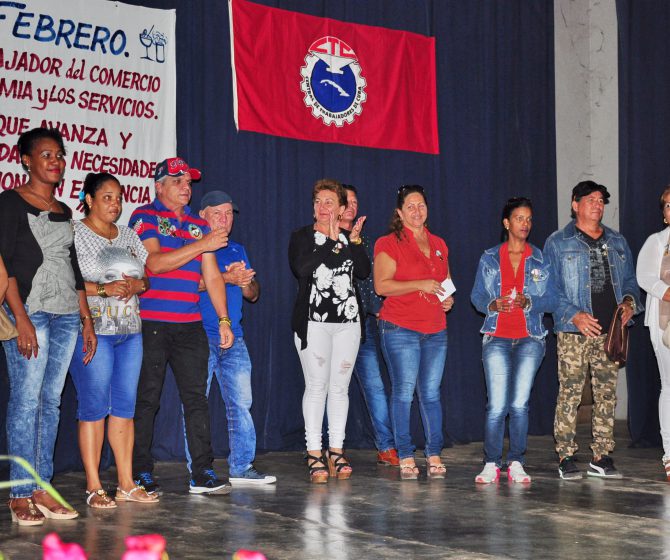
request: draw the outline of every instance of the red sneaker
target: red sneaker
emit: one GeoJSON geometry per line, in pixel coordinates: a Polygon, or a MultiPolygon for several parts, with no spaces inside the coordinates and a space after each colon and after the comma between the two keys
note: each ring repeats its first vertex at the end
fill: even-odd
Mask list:
{"type": "Polygon", "coordinates": [[[400,463],[398,455],[396,449],[391,448],[387,450],[378,452],[377,456],[377,460],[378,464],[382,464],[388,466],[399,467],[400,463]]]}

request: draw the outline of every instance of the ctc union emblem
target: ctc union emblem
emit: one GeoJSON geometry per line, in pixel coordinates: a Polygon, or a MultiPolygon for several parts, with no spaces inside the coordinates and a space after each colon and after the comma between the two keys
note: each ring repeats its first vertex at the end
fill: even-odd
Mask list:
{"type": "Polygon", "coordinates": [[[351,124],[362,111],[362,103],[366,101],[367,96],[365,92],[366,81],[361,74],[361,67],[353,49],[343,41],[335,37],[325,36],[313,42],[305,59],[306,65],[301,68],[302,81],[301,90],[305,93],[304,100],[305,105],[311,108],[312,115],[318,119],[322,119],[325,125],[334,124],[341,128],[345,122],[351,124]]]}

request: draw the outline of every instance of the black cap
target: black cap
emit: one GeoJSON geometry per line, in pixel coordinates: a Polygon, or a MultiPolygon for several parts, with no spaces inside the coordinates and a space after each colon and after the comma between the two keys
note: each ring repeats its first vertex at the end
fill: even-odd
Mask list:
{"type": "Polygon", "coordinates": [[[583,197],[597,191],[602,194],[605,204],[609,203],[610,194],[605,186],[589,180],[590,181],[582,181],[575,186],[572,191],[572,201],[579,201],[583,197]]]}

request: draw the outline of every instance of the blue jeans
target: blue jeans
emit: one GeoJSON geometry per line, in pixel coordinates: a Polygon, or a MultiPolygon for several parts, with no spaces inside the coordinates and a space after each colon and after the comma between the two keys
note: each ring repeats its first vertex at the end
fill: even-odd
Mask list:
{"type": "MultiPolygon", "coordinates": [[[[102,419],[111,414],[116,417],[130,419],[134,416],[138,382],[142,360],[142,337],[140,332],[136,334],[110,335],[98,335],[98,344],[95,356],[88,365],[84,365],[80,356],[75,355],[70,366],[70,371],[77,391],[78,403],[78,420],[83,421],[94,422],[102,419]]],[[[77,347],[82,347],[83,341],[81,334],[77,337],[77,347]]]]}
{"type": "MultiPolygon", "coordinates": [[[[228,457],[229,473],[232,477],[239,476],[251,467],[255,457],[256,445],[256,432],[250,412],[252,401],[251,374],[251,363],[247,348],[243,337],[236,337],[233,346],[226,350],[219,348],[218,339],[209,338],[209,354],[207,388],[208,396],[214,376],[217,378],[226,409],[230,453],[228,457]]],[[[186,442],[185,449],[189,470],[191,465],[191,458],[186,442]]]]}
{"type": "Polygon", "coordinates": [[[378,350],[379,346],[379,332],[375,315],[370,315],[365,319],[366,341],[360,345],[356,362],[354,368],[354,373],[362,389],[365,402],[371,418],[376,448],[380,451],[385,451],[395,447],[386,392],[381,373],[378,350]]]}
{"type": "Polygon", "coordinates": [[[509,413],[509,431],[510,443],[507,462],[518,461],[524,464],[528,427],[528,403],[535,376],[545,354],[545,340],[529,337],[517,339],[509,339],[484,335],[482,353],[488,397],[484,447],[485,461],[502,465],[503,442],[505,433],[505,420],[509,413]]]}
{"type": "Polygon", "coordinates": [[[418,397],[420,414],[422,419],[426,441],[424,453],[427,457],[439,455],[443,447],[442,414],[440,390],[447,353],[447,333],[446,329],[433,334],[426,334],[404,328],[384,320],[379,320],[379,326],[382,350],[392,382],[391,407],[392,423],[398,455],[401,459],[413,457],[415,448],[412,443],[410,432],[410,412],[415,389],[418,397]]]}
{"type": "MultiPolygon", "coordinates": [[[[61,395],[70,362],[72,358],[80,323],[79,313],[60,315],[37,311],[29,317],[35,329],[39,348],[38,357],[27,359],[18,352],[17,338],[3,342],[7,363],[10,390],[7,415],[8,454],[23,457],[37,472],[42,479],[50,481],[53,474],[53,456],[59,421],[61,395]]],[[[38,486],[33,482],[11,486],[10,497],[15,498],[29,497],[38,486]]],[[[32,478],[23,468],[12,461],[10,468],[10,480],[32,478]]]]}

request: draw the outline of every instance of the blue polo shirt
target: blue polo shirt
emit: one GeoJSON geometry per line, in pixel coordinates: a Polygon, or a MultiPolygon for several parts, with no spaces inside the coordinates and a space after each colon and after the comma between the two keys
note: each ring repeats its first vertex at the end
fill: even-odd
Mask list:
{"type": "MultiPolygon", "coordinates": [[[[184,323],[201,321],[198,286],[201,278],[202,254],[177,269],[161,274],[153,274],[147,270],[151,285],[150,289],[140,296],[140,316],[144,320],[184,323]]],[[[159,241],[162,252],[170,252],[199,240],[210,231],[207,222],[192,212],[189,206],[185,206],[181,222],[174,212],[166,208],[157,198],[149,204],[139,207],[132,214],[128,224],[136,231],[142,241],[153,238],[159,241]]]]}
{"type": "MultiPolygon", "coordinates": [[[[242,288],[231,284],[226,284],[227,307],[233,334],[237,337],[243,337],[243,330],[241,325],[243,301],[242,288]]],[[[252,268],[243,246],[229,239],[227,246],[216,251],[215,255],[221,272],[225,272],[227,266],[235,262],[244,261],[247,268],[252,268]]],[[[206,291],[200,293],[200,308],[202,315],[204,327],[209,338],[219,340],[218,317],[210,299],[209,295],[206,291]]]]}

